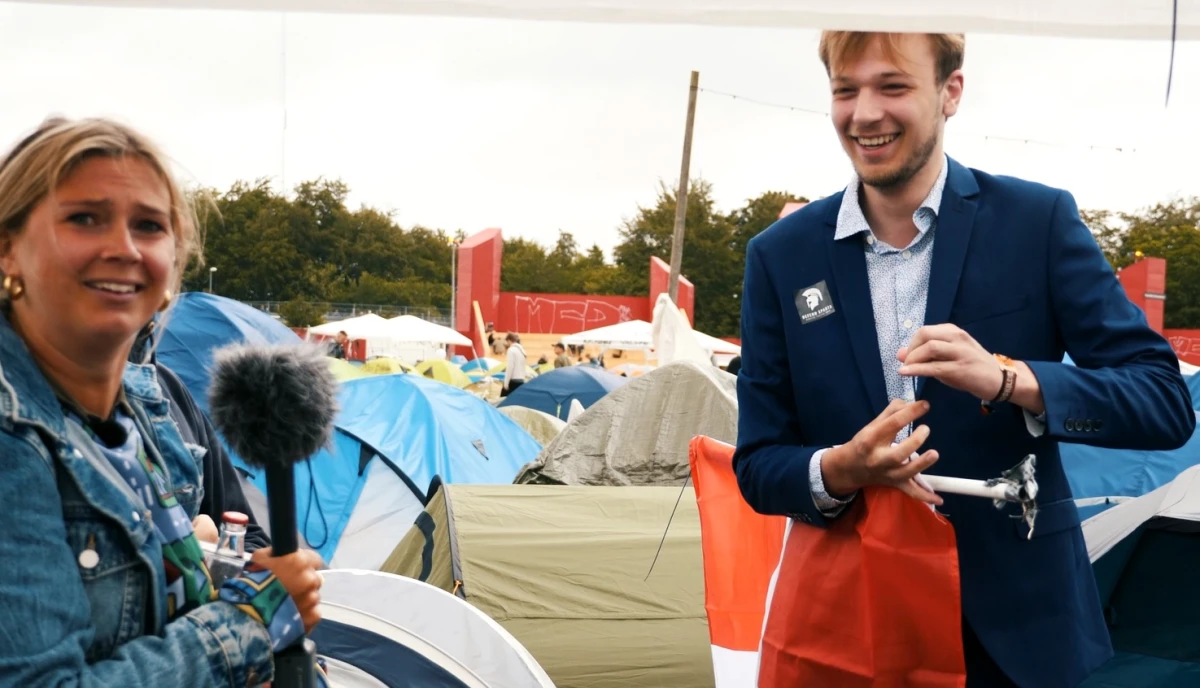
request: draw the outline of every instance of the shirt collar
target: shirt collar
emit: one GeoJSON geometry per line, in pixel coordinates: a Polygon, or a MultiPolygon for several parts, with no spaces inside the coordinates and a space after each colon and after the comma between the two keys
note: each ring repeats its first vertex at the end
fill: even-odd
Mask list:
{"type": "MultiPolygon", "coordinates": [[[[862,233],[871,231],[860,204],[860,179],[855,173],[845,190],[838,214],[834,240],[841,240],[862,233]]],[[[948,156],[943,156],[943,164],[940,174],[924,200],[914,214],[914,220],[920,234],[924,235],[929,225],[917,220],[922,209],[929,209],[937,217],[948,176],[949,164],[948,156]]]]}

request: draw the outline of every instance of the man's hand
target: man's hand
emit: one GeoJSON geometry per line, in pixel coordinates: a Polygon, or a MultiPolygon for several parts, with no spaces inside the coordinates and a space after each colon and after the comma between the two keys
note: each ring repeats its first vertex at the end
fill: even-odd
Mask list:
{"type": "Polygon", "coordinates": [[[864,428],[847,444],[827,450],[821,461],[823,478],[826,490],[832,494],[847,495],[869,485],[880,485],[894,487],[914,498],[927,503],[938,505],[942,504],[941,498],[918,483],[914,478],[938,460],[936,450],[930,450],[914,459],[910,458],[928,438],[930,431],[928,426],[922,425],[913,430],[910,435],[898,444],[894,443],[897,434],[904,428],[929,411],[928,401],[908,402],[894,400],[880,415],[864,428]]]}
{"type": "Polygon", "coordinates": [[[950,387],[970,394],[981,400],[990,401],[998,395],[1003,384],[1003,374],[996,359],[965,331],[952,324],[942,324],[920,328],[914,335],[908,346],[900,349],[896,358],[903,364],[899,369],[900,376],[933,378],[950,387]]]}
{"type": "Polygon", "coordinates": [[[201,514],[196,517],[192,523],[193,530],[198,540],[215,544],[217,544],[219,539],[219,531],[212,518],[205,514],[201,514]]]}

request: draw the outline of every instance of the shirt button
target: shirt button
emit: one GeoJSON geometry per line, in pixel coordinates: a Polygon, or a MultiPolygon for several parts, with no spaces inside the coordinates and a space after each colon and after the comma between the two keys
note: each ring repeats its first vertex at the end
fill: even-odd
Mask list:
{"type": "Polygon", "coordinates": [[[902,256],[906,260],[911,258],[911,252],[907,250],[903,251],[902,256]]]}
{"type": "Polygon", "coordinates": [[[868,234],[866,238],[866,242],[868,245],[872,245],[875,243],[875,239],[873,235],[872,234],[868,234]]]}
{"type": "Polygon", "coordinates": [[[141,518],[141,516],[139,512],[135,511],[132,514],[132,518],[135,523],[140,522],[141,518]]]}
{"type": "Polygon", "coordinates": [[[903,325],[905,329],[911,329],[913,323],[911,319],[908,319],[904,321],[903,325]]]}

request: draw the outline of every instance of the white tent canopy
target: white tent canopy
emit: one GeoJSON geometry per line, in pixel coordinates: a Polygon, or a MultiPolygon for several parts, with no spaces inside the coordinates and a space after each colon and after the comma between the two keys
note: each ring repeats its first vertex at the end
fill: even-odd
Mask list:
{"type": "MultiPolygon", "coordinates": [[[[204,9],[340,13],[400,14],[615,23],[660,23],[783,28],[990,33],[1088,38],[1171,39],[1174,0],[909,0],[844,0],[832,3],[826,0],[706,0],[700,3],[692,0],[23,0],[43,4],[63,4],[170,9],[204,9]]],[[[1178,0],[1177,37],[1181,40],[1200,40],[1200,0],[1178,0]]]]}
{"type": "Polygon", "coordinates": [[[613,325],[602,327],[573,334],[562,338],[563,343],[569,345],[597,345],[612,349],[633,350],[650,349],[653,345],[651,324],[642,320],[630,320],[613,325]]]}
{"type": "Polygon", "coordinates": [[[1083,525],[1083,532],[1088,549],[1090,559],[1094,562],[1152,518],[1165,518],[1183,521],[1200,522],[1200,466],[1195,466],[1183,472],[1171,482],[1145,495],[1119,504],[1088,519],[1083,525]]]}
{"type": "Polygon", "coordinates": [[[402,315],[388,320],[394,340],[412,343],[431,343],[466,346],[471,346],[471,340],[453,329],[436,324],[411,315],[402,315]]]}
{"type": "MultiPolygon", "coordinates": [[[[368,613],[379,622],[393,627],[376,632],[411,649],[419,649],[428,657],[435,656],[445,668],[462,667],[488,688],[554,688],[550,678],[525,647],[501,626],[469,603],[436,587],[417,580],[377,571],[357,570],[328,570],[323,572],[322,604],[331,606],[331,611],[339,617],[352,610],[368,613]],[[424,644],[413,643],[414,638],[420,639],[424,644]]],[[[343,679],[354,672],[334,670],[331,666],[330,679],[343,679]]],[[[343,621],[357,625],[371,623],[371,619],[356,618],[343,621]]],[[[388,648],[374,648],[377,654],[388,654],[388,648]]],[[[336,680],[332,685],[344,685],[336,680]]]]}
{"type": "Polygon", "coordinates": [[[372,313],[309,328],[309,335],[335,336],[339,331],[345,331],[352,340],[365,340],[367,344],[367,357],[390,356],[402,359],[412,363],[432,357],[444,357],[444,350],[447,345],[471,346],[471,341],[453,329],[436,324],[411,315],[404,315],[388,319],[372,313]]]}

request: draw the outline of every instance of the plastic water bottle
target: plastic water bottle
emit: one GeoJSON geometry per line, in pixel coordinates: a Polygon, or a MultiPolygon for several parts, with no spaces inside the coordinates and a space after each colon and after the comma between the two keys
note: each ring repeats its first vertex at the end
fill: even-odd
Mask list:
{"type": "Polygon", "coordinates": [[[230,511],[223,513],[221,530],[218,543],[214,549],[208,551],[207,561],[214,588],[219,588],[225,580],[236,577],[242,573],[249,557],[245,552],[244,542],[249,520],[244,513],[230,511]]]}

